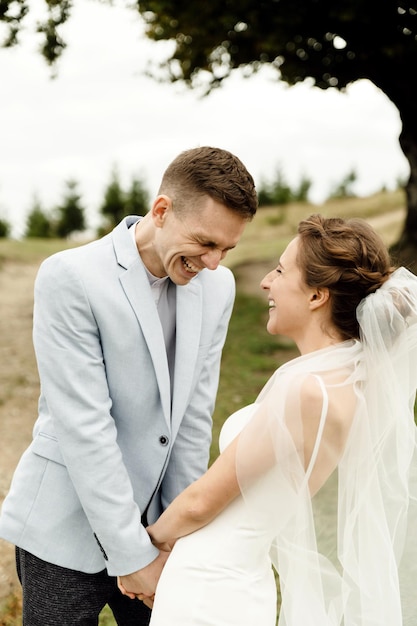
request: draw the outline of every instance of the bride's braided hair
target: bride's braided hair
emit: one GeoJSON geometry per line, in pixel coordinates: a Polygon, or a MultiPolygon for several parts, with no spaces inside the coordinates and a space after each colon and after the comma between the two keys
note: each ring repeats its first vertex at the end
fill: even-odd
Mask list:
{"type": "Polygon", "coordinates": [[[299,223],[298,232],[301,242],[298,253],[298,263],[303,273],[306,284],[311,287],[325,287],[329,288],[332,322],[346,339],[359,337],[359,328],[356,316],[356,309],[360,301],[369,294],[374,292],[387,280],[394,269],[387,250],[381,238],[368,223],[358,218],[346,219],[336,218],[325,218],[318,214],[314,214],[299,223]]]}

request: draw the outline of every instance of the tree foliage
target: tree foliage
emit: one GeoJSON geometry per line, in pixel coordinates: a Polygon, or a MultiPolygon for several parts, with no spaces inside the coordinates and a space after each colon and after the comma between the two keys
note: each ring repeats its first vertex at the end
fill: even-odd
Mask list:
{"type": "Polygon", "coordinates": [[[400,145],[410,165],[410,176],[406,185],[407,203],[407,215],[402,235],[394,251],[411,267],[415,263],[417,244],[417,117],[415,113],[414,78],[417,65],[417,0],[285,0],[215,0],[199,5],[199,10],[195,12],[195,6],[185,0],[139,0],[139,9],[146,22],[148,36],[155,40],[173,40],[176,48],[164,65],[170,80],[181,80],[193,87],[202,86],[208,90],[220,84],[234,68],[242,68],[247,75],[257,71],[264,63],[276,68],[278,78],[292,85],[309,78],[318,87],[324,89],[333,87],[342,90],[358,79],[368,79],[384,92],[398,109],[402,122],[400,145]]]}
{"type": "Polygon", "coordinates": [[[312,183],[307,177],[303,176],[297,187],[293,188],[289,186],[281,167],[277,167],[275,178],[270,181],[262,181],[258,188],[258,197],[260,206],[283,205],[293,202],[307,202],[309,193],[312,183]]]}
{"type": "Polygon", "coordinates": [[[149,195],[144,180],[140,177],[133,177],[130,187],[127,192],[126,197],[126,212],[130,215],[137,215],[142,216],[146,214],[149,208],[149,195]]]}
{"type": "Polygon", "coordinates": [[[38,198],[35,196],[32,207],[26,219],[26,226],[24,236],[28,238],[48,238],[53,236],[53,232],[51,219],[43,209],[38,198]]]}
{"type": "Polygon", "coordinates": [[[66,184],[62,203],[56,209],[57,219],[55,225],[55,232],[58,237],[65,238],[76,232],[84,231],[86,229],[85,210],[81,203],[81,198],[77,190],[78,184],[75,180],[68,180],[66,184]]]}
{"type": "Polygon", "coordinates": [[[127,214],[126,211],[125,194],[122,188],[117,168],[114,167],[111,174],[111,179],[106,189],[105,189],[103,202],[100,208],[100,211],[108,224],[110,229],[120,222],[123,217],[127,214]]]}
{"type": "Polygon", "coordinates": [[[127,215],[145,215],[148,210],[149,195],[144,182],[140,177],[133,177],[130,187],[125,191],[121,183],[119,173],[117,167],[113,167],[111,174],[110,180],[104,192],[104,198],[100,208],[101,213],[105,219],[105,225],[99,229],[99,235],[107,232],[115,226],[127,215]]]}
{"type": "Polygon", "coordinates": [[[352,197],[355,195],[352,189],[352,187],[357,180],[357,176],[356,172],[353,168],[343,179],[342,181],[334,186],[330,193],[330,198],[336,199],[341,198],[352,197]]]}
{"type": "MultiPolygon", "coordinates": [[[[44,0],[45,16],[36,22],[36,30],[41,36],[41,40],[40,51],[49,64],[53,65],[59,56],[60,56],[66,45],[60,33],[60,27],[67,21],[70,16],[73,0],[44,0]]],[[[2,43],[3,47],[10,47],[19,43],[19,35],[24,26],[25,20],[30,10],[30,0],[0,0],[0,22],[4,22],[5,32],[2,43]]]]}
{"type": "Polygon", "coordinates": [[[0,218],[0,238],[6,238],[10,235],[11,229],[10,223],[6,220],[2,218],[0,218]]]}
{"type": "MultiPolygon", "coordinates": [[[[361,78],[368,78],[387,93],[387,87],[413,75],[417,54],[416,37],[416,3],[396,0],[311,0],[215,0],[200,5],[197,13],[193,4],[182,0],[140,0],[139,9],[147,25],[147,35],[154,40],[175,40],[175,50],[166,65],[173,79],[194,83],[205,74],[211,85],[216,85],[227,77],[233,68],[244,67],[249,74],[267,62],[276,68],[280,78],[291,85],[311,77],[319,88],[336,87],[340,89],[361,78]]],[[[388,96],[393,97],[389,89],[388,96]]]]}

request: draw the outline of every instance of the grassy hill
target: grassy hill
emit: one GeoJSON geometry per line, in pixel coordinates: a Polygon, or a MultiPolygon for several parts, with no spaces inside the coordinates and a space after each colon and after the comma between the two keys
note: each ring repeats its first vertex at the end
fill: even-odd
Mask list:
{"type": "MultiPolygon", "coordinates": [[[[370,221],[380,233],[387,245],[391,245],[399,236],[405,216],[405,199],[402,192],[378,193],[370,198],[347,199],[328,202],[324,205],[294,204],[281,207],[262,208],[248,225],[237,248],[229,253],[224,263],[234,270],[237,282],[237,297],[223,356],[219,389],[214,417],[212,459],[218,454],[217,440],[220,429],[226,417],[240,407],[253,401],[272,372],[283,362],[297,354],[292,343],[282,338],[269,336],[266,331],[267,309],[266,299],[259,287],[260,280],[274,265],[290,238],[294,236],[299,220],[319,211],[326,216],[362,217],[370,221]]],[[[41,261],[55,251],[79,244],[57,240],[37,240],[16,241],[0,239],[0,281],[6,277],[6,271],[13,267],[19,279],[26,271],[28,280],[12,282],[15,292],[9,287],[2,292],[9,297],[6,304],[4,294],[0,306],[7,304],[9,308],[1,308],[0,323],[4,322],[0,336],[0,349],[3,356],[3,369],[0,365],[0,384],[7,392],[0,400],[0,433],[6,454],[0,462],[0,468],[4,478],[3,491],[0,479],[0,501],[7,489],[7,483],[14,467],[17,454],[11,454],[8,467],[5,459],[12,446],[25,447],[24,437],[29,441],[36,410],[38,383],[31,339],[31,324],[33,277],[41,261]],[[9,432],[12,428],[18,432],[18,436],[9,432]],[[13,297],[17,303],[13,309],[13,297]]],[[[19,587],[10,583],[10,594],[0,609],[0,626],[16,626],[21,623],[19,587]]],[[[106,609],[101,616],[100,626],[115,625],[114,621],[106,609]]],[[[13,567],[10,549],[3,561],[13,567]]]]}
{"type": "Polygon", "coordinates": [[[400,190],[395,192],[382,192],[366,198],[349,198],[338,200],[332,200],[320,205],[315,205],[307,203],[296,203],[275,207],[265,207],[259,209],[252,222],[248,224],[237,247],[229,253],[225,261],[226,266],[234,267],[243,262],[259,261],[276,257],[278,251],[284,247],[290,238],[295,234],[299,221],[314,213],[320,213],[327,217],[360,217],[372,222],[388,246],[395,242],[400,234],[405,218],[405,193],[400,190]]]}

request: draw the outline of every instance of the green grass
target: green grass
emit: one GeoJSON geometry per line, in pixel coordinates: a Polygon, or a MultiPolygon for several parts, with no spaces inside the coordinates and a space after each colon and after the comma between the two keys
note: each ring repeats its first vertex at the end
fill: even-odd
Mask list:
{"type": "MultiPolygon", "coordinates": [[[[401,209],[405,212],[406,200],[404,191],[400,190],[393,192],[382,192],[366,198],[348,198],[340,200],[332,200],[320,205],[315,205],[308,203],[295,203],[284,206],[260,208],[253,219],[246,227],[238,246],[228,253],[225,264],[230,267],[235,267],[241,263],[245,263],[267,259],[275,258],[297,231],[298,222],[313,213],[320,213],[326,217],[341,217],[345,218],[358,217],[370,219],[401,209]],[[285,219],[281,219],[284,211],[285,219]]],[[[376,229],[389,247],[398,239],[404,219],[400,220],[394,229],[391,224],[376,229]]]]}
{"type": "Polygon", "coordinates": [[[112,626],[116,624],[112,613],[109,607],[107,605],[103,610],[100,615],[99,622],[99,626],[112,626]]]}
{"type": "Polygon", "coordinates": [[[22,240],[6,239],[1,238],[0,241],[0,269],[3,262],[8,261],[23,263],[39,263],[45,258],[58,251],[63,249],[78,246],[79,242],[70,241],[59,239],[53,239],[31,238],[22,240]]]}
{"type": "Polygon", "coordinates": [[[0,606],[0,626],[20,626],[22,622],[21,615],[21,600],[20,595],[14,594],[8,597],[0,606]]]}

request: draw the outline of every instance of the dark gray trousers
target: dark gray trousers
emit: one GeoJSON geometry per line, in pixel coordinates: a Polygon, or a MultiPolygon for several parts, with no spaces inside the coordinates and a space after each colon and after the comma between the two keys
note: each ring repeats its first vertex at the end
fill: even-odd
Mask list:
{"type": "Polygon", "coordinates": [[[148,626],[151,612],[143,603],[136,599],[132,600],[121,594],[117,587],[116,577],[110,577],[105,570],[96,574],[85,574],[45,562],[26,551],[16,547],[16,562],[18,576],[22,586],[23,597],[22,626],[98,626],[98,615],[107,603],[110,607],[118,626],[148,626]]]}

